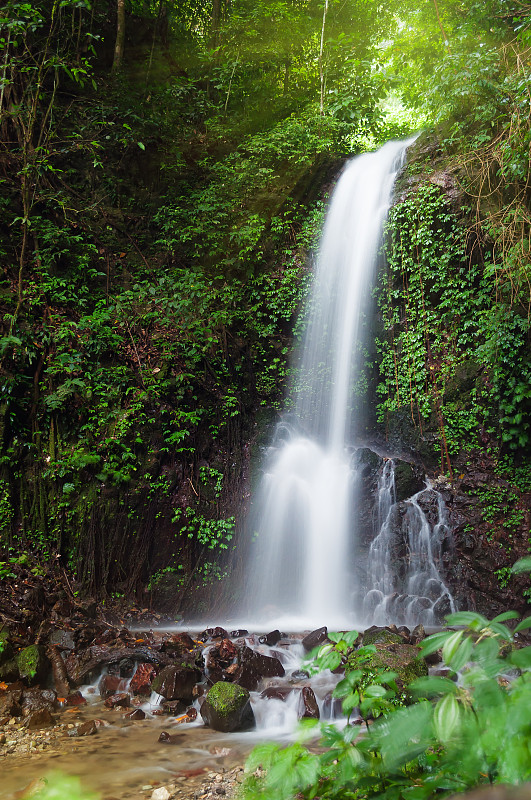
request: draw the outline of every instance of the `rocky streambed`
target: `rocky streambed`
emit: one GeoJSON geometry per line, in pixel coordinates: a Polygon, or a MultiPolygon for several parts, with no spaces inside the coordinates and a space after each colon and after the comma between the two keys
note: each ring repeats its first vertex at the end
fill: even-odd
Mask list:
{"type": "MultiPolygon", "coordinates": [[[[301,718],[336,719],[341,716],[340,704],[331,694],[342,673],[325,671],[311,679],[302,660],[313,647],[328,641],[326,627],[307,633],[228,631],[219,627],[188,631],[153,627],[141,629],[86,614],[86,608],[72,604],[58,609],[31,644],[19,648],[20,633],[5,625],[1,633],[0,682],[0,797],[13,800],[22,796],[52,769],[79,776],[86,787],[100,792],[103,800],[128,800],[145,797],[155,800],[230,797],[242,778],[245,757],[255,744],[269,738],[291,739],[301,718]]],[[[416,646],[424,631],[391,628],[367,630],[359,640],[377,645],[378,666],[403,670],[404,683],[427,669],[416,646]]]]}

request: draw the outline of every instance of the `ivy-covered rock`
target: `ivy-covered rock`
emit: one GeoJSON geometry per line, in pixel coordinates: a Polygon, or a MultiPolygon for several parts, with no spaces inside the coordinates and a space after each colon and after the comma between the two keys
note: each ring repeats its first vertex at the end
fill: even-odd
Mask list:
{"type": "Polygon", "coordinates": [[[201,715],[206,725],[215,730],[226,732],[251,729],[255,724],[255,719],[250,700],[250,695],[248,690],[236,684],[219,681],[209,691],[206,698],[201,707],[201,715]]]}
{"type": "Polygon", "coordinates": [[[49,664],[45,654],[44,648],[39,645],[34,644],[27,647],[20,651],[16,657],[16,661],[20,677],[26,681],[30,685],[40,682],[45,676],[49,664]]]}

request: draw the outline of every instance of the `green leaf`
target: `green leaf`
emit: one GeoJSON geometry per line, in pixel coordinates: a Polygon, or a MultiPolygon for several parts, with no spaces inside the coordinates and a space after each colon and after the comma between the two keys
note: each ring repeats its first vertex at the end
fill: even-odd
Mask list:
{"type": "Polygon", "coordinates": [[[528,617],[524,619],[515,627],[514,632],[516,633],[520,631],[525,630],[531,627],[531,617],[528,617]]]}
{"type": "Polygon", "coordinates": [[[442,648],[445,643],[452,633],[447,631],[443,631],[436,633],[429,636],[420,643],[421,655],[426,656],[431,654],[442,648]]]}
{"type": "Polygon", "coordinates": [[[516,574],[524,572],[531,572],[531,556],[527,556],[520,559],[512,566],[511,571],[516,574]]]}
{"type": "Polygon", "coordinates": [[[531,646],[528,646],[512,652],[509,656],[507,660],[513,664],[517,667],[522,670],[526,670],[531,669],[531,646]]]}
{"type": "Polygon", "coordinates": [[[511,619],[515,619],[519,617],[518,613],[514,611],[508,611],[498,615],[491,620],[491,624],[494,623],[500,623],[511,619]]]}
{"type": "Polygon", "coordinates": [[[452,695],[448,694],[440,700],[435,707],[433,714],[433,726],[436,737],[442,742],[445,743],[451,739],[459,726],[460,716],[460,708],[456,698],[452,695]]]}
{"type": "Polygon", "coordinates": [[[144,151],[146,150],[145,146],[142,142],[138,141],[137,144],[140,149],[144,151]]]}
{"type": "Polygon", "coordinates": [[[448,678],[432,676],[418,678],[408,686],[408,690],[418,696],[423,696],[428,697],[437,694],[453,694],[457,692],[458,688],[456,683],[448,678]]]}
{"type": "Polygon", "coordinates": [[[480,630],[488,624],[487,618],[478,613],[467,611],[461,611],[449,615],[445,618],[448,625],[455,626],[460,626],[462,625],[476,631],[480,630]]]}
{"type": "Polygon", "coordinates": [[[450,664],[452,658],[456,653],[463,638],[464,632],[462,631],[458,631],[450,634],[444,643],[442,650],[443,658],[446,664],[450,664]]]}

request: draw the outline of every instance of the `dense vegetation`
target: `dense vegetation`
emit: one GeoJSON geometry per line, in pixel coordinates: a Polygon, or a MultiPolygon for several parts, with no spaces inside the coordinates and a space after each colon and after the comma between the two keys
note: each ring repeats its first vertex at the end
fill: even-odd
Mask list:
{"type": "Polygon", "coordinates": [[[427,440],[434,469],[461,470],[466,447],[488,447],[494,467],[508,470],[516,505],[530,478],[517,464],[531,432],[529,336],[529,160],[528,7],[520,0],[471,3],[333,1],[132,3],[9,0],[0,13],[2,179],[1,260],[0,537],[6,563],[26,550],[48,560],[57,555],[89,591],[121,593],[167,587],[184,598],[192,587],[222,576],[235,536],[234,518],[244,503],[253,448],[281,402],[299,306],[307,283],[307,258],[319,229],[326,190],[344,157],[425,125],[435,151],[412,160],[410,186],[394,213],[388,248],[388,279],[379,296],[385,322],[380,337],[380,429],[404,428],[403,418],[427,440]],[[455,203],[449,197],[447,180],[457,187],[455,203]]]}

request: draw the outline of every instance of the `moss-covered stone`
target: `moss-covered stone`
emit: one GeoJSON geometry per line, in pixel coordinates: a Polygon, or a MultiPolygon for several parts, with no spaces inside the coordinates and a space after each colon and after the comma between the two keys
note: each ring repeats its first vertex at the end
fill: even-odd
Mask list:
{"type": "Polygon", "coordinates": [[[380,644],[384,645],[397,644],[404,644],[404,638],[399,634],[386,627],[382,627],[372,626],[372,627],[363,632],[362,643],[364,645],[373,645],[380,644]]]}
{"type": "Polygon", "coordinates": [[[25,680],[30,685],[41,681],[45,675],[48,665],[44,650],[41,646],[35,644],[27,647],[20,651],[16,657],[16,661],[21,678],[25,680]]]}
{"type": "Polygon", "coordinates": [[[201,715],[206,724],[215,730],[226,732],[237,730],[244,730],[254,727],[255,720],[250,701],[249,691],[243,687],[236,684],[220,681],[211,688],[201,708],[201,715]]]}
{"type": "Polygon", "coordinates": [[[394,644],[390,645],[376,644],[376,651],[370,655],[365,654],[361,655],[356,651],[349,656],[346,671],[349,672],[358,669],[362,669],[368,673],[369,678],[378,673],[385,671],[391,671],[397,674],[396,682],[400,689],[405,689],[414,679],[428,675],[428,668],[424,660],[420,657],[418,648],[414,645],[402,644],[394,644]]]}

